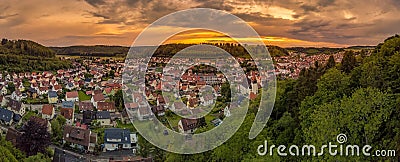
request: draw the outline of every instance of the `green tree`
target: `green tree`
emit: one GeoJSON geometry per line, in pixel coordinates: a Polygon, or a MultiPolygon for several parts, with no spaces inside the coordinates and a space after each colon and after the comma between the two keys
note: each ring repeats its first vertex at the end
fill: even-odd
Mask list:
{"type": "MultiPolygon", "coordinates": [[[[319,145],[328,143],[329,142],[335,142],[338,134],[343,133],[347,135],[348,139],[347,143],[362,145],[373,145],[376,147],[380,146],[380,138],[382,134],[380,130],[388,120],[392,113],[393,101],[389,95],[381,92],[375,88],[361,88],[354,92],[351,97],[345,97],[341,100],[316,106],[315,110],[311,115],[311,124],[303,129],[306,142],[319,145]]],[[[345,157],[357,161],[362,159],[365,157],[345,157]]],[[[337,159],[339,157],[326,156],[321,159],[327,160],[333,158],[337,159]]]]}
{"type": "Polygon", "coordinates": [[[344,54],[341,64],[341,65],[340,69],[344,72],[346,73],[350,73],[353,68],[357,66],[356,63],[356,59],[354,55],[354,52],[352,51],[346,51],[344,54]]]}
{"type": "Polygon", "coordinates": [[[57,144],[61,144],[61,141],[63,137],[63,126],[65,125],[66,121],[66,120],[62,115],[58,115],[56,118],[51,121],[51,128],[52,132],[51,137],[52,142],[56,143],[57,144]]]}

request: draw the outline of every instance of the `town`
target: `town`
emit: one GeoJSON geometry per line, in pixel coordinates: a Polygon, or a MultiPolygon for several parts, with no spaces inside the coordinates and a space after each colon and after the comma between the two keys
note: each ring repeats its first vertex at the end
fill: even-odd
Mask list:
{"type": "MultiPolygon", "coordinates": [[[[147,120],[153,114],[169,128],[181,133],[196,133],[197,128],[204,127],[211,129],[223,122],[223,118],[229,115],[226,87],[227,81],[225,76],[219,71],[214,69],[210,66],[196,67],[189,69],[180,77],[179,90],[180,96],[165,94],[161,94],[162,90],[167,91],[173,89],[176,85],[168,84],[175,77],[180,75],[179,71],[168,69],[164,75],[157,65],[147,67],[146,82],[146,90],[133,92],[122,84],[123,72],[125,68],[125,61],[109,58],[86,58],[80,59],[65,57],[67,61],[72,61],[75,68],[52,71],[14,73],[4,72],[0,73],[0,115],[1,129],[7,140],[17,147],[17,141],[23,132],[19,132],[25,123],[32,122],[47,128],[52,138],[50,147],[55,149],[55,158],[66,157],[68,153],[71,158],[81,158],[94,160],[121,158],[143,161],[152,161],[151,157],[141,157],[137,155],[139,135],[131,123],[131,120],[147,120]],[[217,102],[211,113],[204,120],[190,119],[183,118],[174,113],[186,115],[195,113],[199,105],[207,106],[215,102],[215,97],[217,102]],[[206,85],[211,86],[217,94],[199,94],[199,90],[206,85]],[[132,99],[124,102],[122,93],[131,94],[132,99]],[[144,105],[147,100],[152,107],[150,112],[144,105]],[[176,102],[181,95],[184,102],[176,102]],[[132,117],[131,112],[137,114],[138,119],[132,117]],[[145,94],[146,98],[141,98],[141,92],[145,94]],[[163,80],[167,84],[162,84],[163,80]],[[188,111],[184,107],[189,107],[188,111]]],[[[289,56],[274,57],[275,67],[270,73],[286,78],[297,78],[301,69],[313,66],[315,62],[325,63],[331,55],[336,62],[340,62],[344,53],[313,55],[309,56],[303,53],[290,53],[289,56]]],[[[252,70],[254,65],[250,59],[236,58],[241,65],[247,66],[246,74],[249,87],[245,87],[241,84],[237,87],[237,91],[246,91],[250,100],[256,99],[261,86],[260,77],[256,70],[252,70]]],[[[169,59],[161,57],[153,57],[150,64],[156,65],[168,63],[169,59]]],[[[128,66],[127,70],[144,68],[147,66],[139,64],[133,67],[128,66]]],[[[129,65],[135,65],[135,60],[127,60],[129,65]]],[[[186,58],[179,61],[184,64],[189,60],[186,58]]]]}

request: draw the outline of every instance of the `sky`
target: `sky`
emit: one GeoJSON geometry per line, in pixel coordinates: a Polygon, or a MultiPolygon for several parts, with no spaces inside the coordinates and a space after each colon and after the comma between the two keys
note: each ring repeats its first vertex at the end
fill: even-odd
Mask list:
{"type": "MultiPolygon", "coordinates": [[[[394,0],[261,0],[247,0],[243,1],[227,0],[101,0],[31,0],[27,1],[5,0],[0,0],[0,37],[11,39],[26,39],[33,40],[47,46],[96,45],[119,45],[128,46],[132,44],[138,34],[150,24],[156,20],[168,14],[178,11],[193,8],[209,8],[222,10],[235,15],[244,20],[254,28],[266,44],[285,47],[300,46],[331,47],[343,47],[355,45],[376,45],[388,37],[400,32],[400,0],[394,0]]],[[[213,33],[209,31],[193,31],[183,33],[172,38],[166,43],[190,43],[224,41],[225,38],[217,33],[213,33]]]]}

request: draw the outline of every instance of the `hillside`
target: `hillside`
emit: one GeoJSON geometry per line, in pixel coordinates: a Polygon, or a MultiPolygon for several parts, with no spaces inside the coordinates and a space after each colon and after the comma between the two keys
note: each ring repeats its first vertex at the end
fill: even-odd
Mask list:
{"type": "Polygon", "coordinates": [[[290,51],[304,53],[309,55],[322,54],[331,54],[339,52],[344,51],[344,48],[332,48],[324,47],[320,48],[312,47],[292,47],[288,48],[285,48],[290,51]]]}
{"type": "Polygon", "coordinates": [[[41,71],[54,70],[62,68],[67,68],[71,67],[71,63],[68,61],[63,61],[56,57],[56,53],[52,50],[38,43],[28,40],[14,40],[2,39],[0,46],[0,71],[18,72],[33,71],[41,71]]]}
{"type": "MultiPolygon", "coordinates": [[[[57,55],[80,56],[108,57],[125,57],[129,50],[129,47],[119,46],[113,46],[98,45],[94,46],[81,46],[59,47],[50,47],[57,55]]],[[[174,54],[181,50],[194,44],[168,44],[159,46],[154,55],[164,57],[170,57],[174,54]]],[[[240,46],[233,44],[227,43],[225,44],[221,43],[216,44],[212,44],[225,50],[230,53],[234,56],[241,57],[245,57],[248,55],[243,54],[244,48],[240,46]]],[[[267,46],[271,56],[281,56],[288,55],[288,51],[286,49],[276,46],[267,46]]],[[[260,51],[262,49],[256,46],[255,48],[259,48],[260,51]]],[[[141,47],[144,48],[146,47],[141,47]]]]}
{"type": "Polygon", "coordinates": [[[60,47],[49,47],[59,55],[79,56],[88,56],[107,57],[116,57],[120,56],[125,57],[128,51],[129,51],[129,47],[119,46],[113,46],[98,45],[94,46],[80,46],[60,47]]]}

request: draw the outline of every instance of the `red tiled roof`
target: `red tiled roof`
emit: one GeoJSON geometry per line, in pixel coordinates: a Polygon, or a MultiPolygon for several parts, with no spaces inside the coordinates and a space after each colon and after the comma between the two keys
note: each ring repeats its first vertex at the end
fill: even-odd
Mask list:
{"type": "Polygon", "coordinates": [[[61,108],[60,110],[60,114],[66,118],[67,119],[72,119],[73,115],[73,109],[69,108],[61,108]]]}
{"type": "Polygon", "coordinates": [[[79,96],[77,91],[73,91],[71,92],[66,92],[66,97],[69,98],[77,98],[79,96]]]}
{"type": "Polygon", "coordinates": [[[105,99],[103,94],[101,93],[97,94],[96,93],[93,97],[93,98],[95,102],[104,101],[105,99]]]}
{"type": "Polygon", "coordinates": [[[49,104],[45,104],[44,106],[43,104],[42,110],[42,114],[51,115],[53,114],[53,107],[54,109],[53,105],[49,104]]]}
{"type": "Polygon", "coordinates": [[[115,103],[113,102],[98,102],[97,105],[98,110],[102,111],[106,111],[115,110],[115,103]]]}

